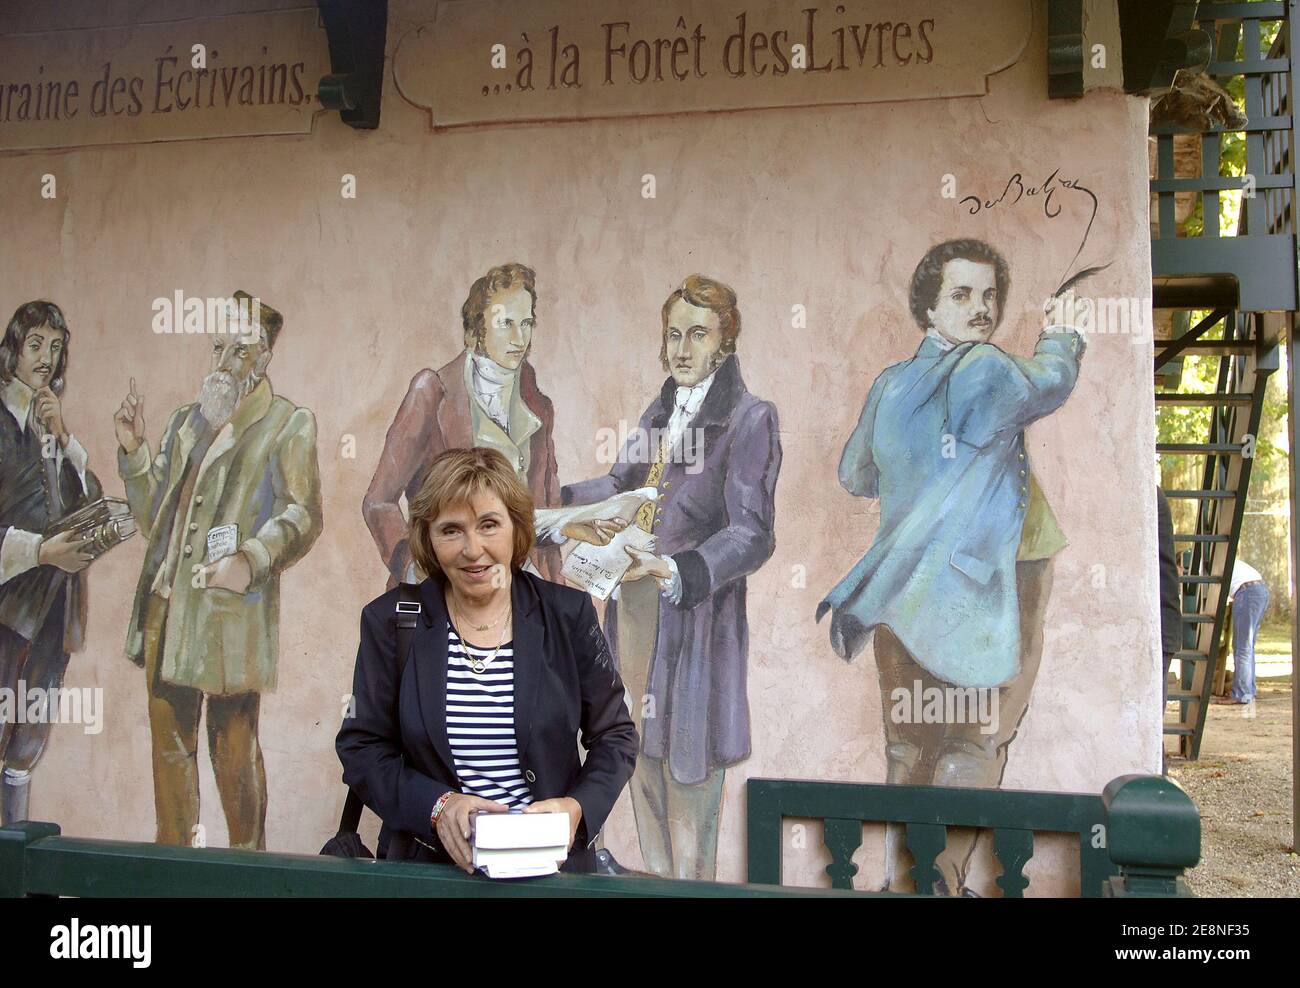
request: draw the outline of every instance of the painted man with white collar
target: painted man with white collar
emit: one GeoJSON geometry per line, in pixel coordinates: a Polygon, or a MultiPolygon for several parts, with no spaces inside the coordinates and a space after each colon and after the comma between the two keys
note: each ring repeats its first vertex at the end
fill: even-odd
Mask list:
{"type": "MultiPolygon", "coordinates": [[[[399,581],[420,582],[407,545],[408,522],[400,502],[404,494],[409,502],[418,491],[431,461],[447,448],[491,447],[504,455],[532,493],[536,509],[558,505],[559,487],[553,436],[554,412],[552,402],[540,389],[528,357],[534,341],[537,301],[535,272],[520,263],[509,263],[492,268],[473,284],[461,310],[464,349],[441,369],[423,368],[416,373],[388,431],[380,458],[361,508],[388,573],[390,590],[399,581]]],[[[534,567],[547,579],[560,580],[559,549],[548,532],[530,558],[534,567]]]]}
{"type": "Polygon", "coordinates": [[[775,490],[782,457],[776,408],[746,389],[735,348],[742,324],[735,293],[721,281],[692,274],[662,306],[661,364],[671,374],[628,438],[610,474],[562,488],[563,504],[590,504],[649,486],[658,497],[640,508],[633,522],[658,537],[654,553],[627,548],[634,561],[606,610],[607,637],[617,657],[643,746],[630,787],[642,856],[650,872],[667,877],[713,880],[725,768],[747,759],[751,751],[747,680],[746,577],[759,569],[774,552],[775,490]]]}
{"type": "MultiPolygon", "coordinates": [[[[880,525],[865,556],[818,606],[817,620],[831,610],[830,643],[843,659],[851,662],[874,632],[890,783],[994,788],[1001,784],[1010,746],[1028,707],[1042,652],[1043,620],[1051,587],[1053,557],[1066,546],[1065,538],[1029,466],[1024,429],[1063,405],[1074,387],[1085,348],[1083,337],[1067,325],[1045,325],[1031,358],[1008,354],[990,341],[1000,324],[1010,288],[1010,271],[1002,255],[981,240],[954,240],[932,247],[913,272],[908,306],[924,337],[914,357],[887,367],[875,381],[839,463],[839,482],[850,494],[880,500],[880,525]],[[984,690],[996,717],[981,721],[969,715],[951,722],[917,722],[915,695],[940,696],[952,688],[984,690]]],[[[936,862],[948,894],[962,894],[975,837],[950,830],[946,849],[936,862]]],[[[888,882],[902,882],[898,829],[887,831],[888,882]]],[[[1073,314],[1072,296],[1058,308],[1073,314]]]]}
{"type": "MultiPolygon", "coordinates": [[[[70,333],[64,315],[56,304],[38,300],[18,306],[0,342],[0,541],[0,685],[16,698],[21,681],[29,692],[59,689],[72,652],[80,651],[84,641],[86,614],[85,569],[94,557],[84,550],[86,543],[69,532],[47,537],[42,534],[56,521],[101,494],[99,482],[87,467],[87,452],[65,426],[61,399],[66,383],[70,333]]],[[[47,746],[51,724],[48,717],[33,721],[0,707],[0,825],[27,819],[32,773],[47,746]]]]}
{"type": "Polygon", "coordinates": [[[196,400],[172,412],[155,456],[145,438],[144,403],[134,384],[114,417],[119,469],[136,523],[148,541],[127,637],[127,656],[145,669],[151,734],[158,843],[193,843],[199,821],[198,729],[205,702],[209,750],[232,847],[264,849],[268,788],[258,730],[261,693],[272,691],[277,684],[280,575],[305,555],[323,529],[314,414],[274,392],[266,371],[283,328],[282,315],[239,291],[224,331],[212,335],[212,371],[204,377],[196,400]]]}

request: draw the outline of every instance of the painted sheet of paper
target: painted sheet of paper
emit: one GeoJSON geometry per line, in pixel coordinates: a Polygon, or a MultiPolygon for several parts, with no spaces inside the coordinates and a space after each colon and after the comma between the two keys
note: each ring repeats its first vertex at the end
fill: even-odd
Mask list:
{"type": "Polygon", "coordinates": [[[586,591],[601,600],[607,600],[633,561],[624,548],[629,545],[636,549],[653,550],[657,538],[638,526],[632,525],[616,534],[606,546],[598,546],[587,543],[579,544],[567,557],[562,568],[562,575],[572,584],[586,591]]]}

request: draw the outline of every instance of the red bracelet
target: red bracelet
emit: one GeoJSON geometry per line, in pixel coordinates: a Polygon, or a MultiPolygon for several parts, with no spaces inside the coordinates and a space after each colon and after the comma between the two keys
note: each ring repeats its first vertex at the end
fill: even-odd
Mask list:
{"type": "Polygon", "coordinates": [[[456,795],[455,791],[449,790],[439,797],[435,803],[432,810],[430,820],[432,829],[436,829],[437,822],[438,818],[451,796],[456,795]]]}

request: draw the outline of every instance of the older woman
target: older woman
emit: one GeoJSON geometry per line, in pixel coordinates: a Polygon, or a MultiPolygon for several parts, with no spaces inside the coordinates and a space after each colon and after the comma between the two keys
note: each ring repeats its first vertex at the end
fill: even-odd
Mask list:
{"type": "Polygon", "coordinates": [[[565,812],[570,822],[570,853],[564,870],[593,870],[593,840],[633,771],[639,740],[591,600],[585,593],[553,583],[520,569],[534,543],[533,500],[505,458],[493,449],[448,449],[434,460],[411,507],[409,544],[413,558],[430,576],[419,585],[421,614],[399,682],[394,616],[400,596],[396,587],[364,607],[353,688],[354,708],[335,739],[346,782],[384,822],[380,843],[392,857],[453,863],[471,872],[472,817],[478,812],[565,812]],[[580,761],[577,740],[579,729],[587,757],[580,761]]]}

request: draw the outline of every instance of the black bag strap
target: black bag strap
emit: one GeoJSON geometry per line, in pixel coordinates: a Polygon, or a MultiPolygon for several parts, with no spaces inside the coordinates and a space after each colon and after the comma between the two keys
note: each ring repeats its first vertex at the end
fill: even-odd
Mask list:
{"type": "MultiPolygon", "coordinates": [[[[399,596],[395,609],[397,673],[396,682],[400,685],[411,646],[414,630],[422,612],[419,585],[402,581],[398,586],[399,596]]],[[[364,803],[350,787],[340,819],[339,833],[357,832],[364,803]]]]}
{"type": "Polygon", "coordinates": [[[396,638],[397,679],[399,685],[408,658],[414,629],[422,613],[419,585],[405,582],[399,584],[399,598],[395,608],[396,638]]]}

